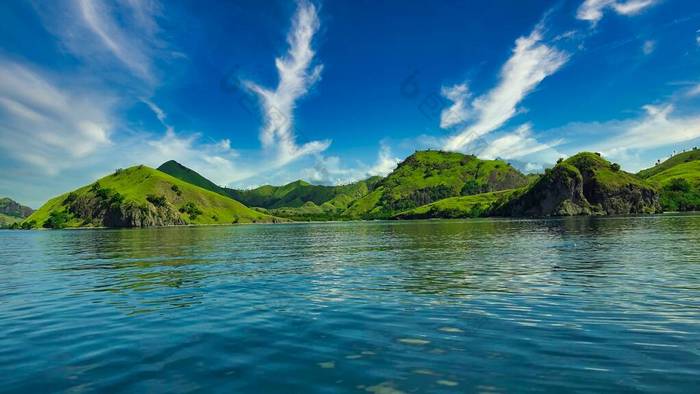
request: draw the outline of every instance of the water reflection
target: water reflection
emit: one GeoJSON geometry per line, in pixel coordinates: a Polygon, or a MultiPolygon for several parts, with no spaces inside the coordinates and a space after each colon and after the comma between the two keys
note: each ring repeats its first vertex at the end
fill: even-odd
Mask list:
{"type": "Polygon", "coordinates": [[[320,391],[419,392],[518,391],[524,387],[545,391],[572,391],[584,388],[595,391],[688,391],[695,385],[700,364],[700,318],[700,215],[608,218],[571,218],[552,220],[489,220],[341,223],[35,232],[1,232],[0,330],[0,372],[12,368],[13,374],[0,374],[0,386],[10,391],[102,390],[159,391],[174,384],[180,391],[305,392],[312,385],[320,391]]]}

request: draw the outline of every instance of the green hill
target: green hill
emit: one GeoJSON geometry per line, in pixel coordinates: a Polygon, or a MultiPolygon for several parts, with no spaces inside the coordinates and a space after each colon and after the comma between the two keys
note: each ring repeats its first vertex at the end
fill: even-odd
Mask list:
{"type": "Polygon", "coordinates": [[[663,162],[652,167],[641,171],[637,175],[643,178],[650,178],[655,175],[660,173],[673,167],[681,164],[700,160],[700,149],[696,148],[689,151],[680,153],[673,156],[663,162]]]}
{"type": "Polygon", "coordinates": [[[172,160],[160,165],[160,170],[174,177],[236,200],[250,207],[256,207],[258,211],[296,220],[327,220],[336,218],[355,200],[370,193],[381,177],[371,177],[365,180],[339,186],[314,185],[302,180],[298,180],[282,186],[265,185],[257,188],[246,190],[219,187],[215,184],[196,172],[172,160]]]}
{"type": "Polygon", "coordinates": [[[137,166],[119,171],[100,179],[96,182],[52,199],[26,219],[23,224],[49,228],[106,226],[107,227],[139,227],[192,224],[216,224],[274,222],[280,219],[248,208],[239,202],[173,177],[158,170],[143,166],[137,166]]]}
{"type": "Polygon", "coordinates": [[[522,187],[528,183],[528,178],[504,161],[498,160],[481,160],[472,155],[465,155],[460,153],[437,151],[418,151],[400,163],[394,171],[377,184],[377,188],[367,195],[353,202],[342,215],[347,218],[389,218],[396,214],[450,197],[467,196],[522,187]]]}
{"type": "Polygon", "coordinates": [[[20,222],[33,213],[31,208],[24,206],[9,198],[0,198],[0,228],[4,228],[20,222]]]}
{"type": "Polygon", "coordinates": [[[660,203],[664,210],[671,211],[695,211],[700,210],[700,150],[696,149],[687,152],[681,153],[672,157],[665,161],[647,170],[640,171],[639,175],[645,178],[659,189],[660,193],[660,203]]]}
{"type": "Polygon", "coordinates": [[[186,182],[217,193],[227,196],[228,195],[225,189],[217,185],[190,168],[184,166],[174,160],[171,160],[158,167],[158,170],[186,182]]]}
{"type": "Polygon", "coordinates": [[[425,205],[402,212],[394,216],[395,219],[417,219],[440,218],[473,218],[477,217],[488,216],[494,206],[500,201],[506,200],[514,193],[516,189],[506,190],[459,197],[452,197],[440,200],[430,204],[425,205]]]}
{"type": "Polygon", "coordinates": [[[515,191],[507,200],[500,202],[498,206],[493,208],[492,214],[503,216],[546,216],[631,214],[660,212],[658,193],[652,184],[635,175],[622,171],[618,165],[610,163],[598,154],[587,152],[583,152],[557,164],[553,169],[548,169],[540,179],[528,187],[515,191]]]}
{"type": "Polygon", "coordinates": [[[296,208],[303,207],[306,203],[311,202],[317,205],[330,204],[337,209],[345,209],[348,203],[369,193],[381,178],[377,177],[372,177],[365,180],[339,186],[314,185],[300,180],[281,186],[266,185],[254,189],[244,190],[226,189],[230,196],[248,206],[260,207],[268,209],[287,208],[296,208]]]}

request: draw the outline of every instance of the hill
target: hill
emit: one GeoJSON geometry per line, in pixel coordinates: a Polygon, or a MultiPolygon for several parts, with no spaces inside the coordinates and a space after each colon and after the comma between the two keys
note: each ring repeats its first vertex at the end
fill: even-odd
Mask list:
{"type": "Polygon", "coordinates": [[[382,178],[372,177],[364,180],[344,185],[331,186],[311,184],[302,180],[298,180],[281,186],[265,185],[257,188],[245,190],[220,187],[196,172],[172,160],[160,165],[160,170],[174,177],[236,200],[250,207],[255,207],[258,212],[268,213],[276,216],[305,221],[312,220],[328,220],[337,218],[353,201],[368,194],[382,178]]]}
{"type": "Polygon", "coordinates": [[[652,167],[641,171],[637,174],[639,177],[647,179],[653,176],[669,169],[673,167],[681,164],[700,160],[700,149],[695,148],[689,151],[680,153],[673,156],[663,162],[652,167]]]}
{"type": "Polygon", "coordinates": [[[310,202],[316,205],[330,204],[334,207],[344,209],[349,201],[362,197],[370,192],[381,178],[377,177],[372,177],[365,180],[339,186],[314,185],[302,180],[298,180],[282,186],[265,185],[254,189],[246,190],[227,189],[228,194],[233,198],[249,206],[260,207],[268,209],[287,208],[299,208],[310,202]]]}
{"type": "Polygon", "coordinates": [[[0,198],[0,228],[8,227],[21,221],[33,213],[31,208],[24,206],[9,198],[0,198]]]}
{"type": "Polygon", "coordinates": [[[528,187],[516,191],[506,200],[499,202],[498,206],[492,207],[492,214],[500,216],[558,216],[581,215],[606,215],[652,213],[661,211],[658,194],[653,185],[637,176],[620,170],[619,165],[610,163],[598,154],[587,152],[582,152],[559,163],[552,169],[548,169],[540,179],[528,187]]]}
{"type": "Polygon", "coordinates": [[[26,219],[22,224],[26,227],[45,227],[49,228],[106,226],[107,227],[140,227],[194,224],[216,224],[274,222],[280,220],[269,215],[249,209],[239,202],[173,177],[160,171],[144,166],[137,166],[119,171],[100,179],[96,182],[52,199],[26,219]]]}
{"type": "Polygon", "coordinates": [[[156,169],[190,184],[195,185],[210,191],[227,196],[228,195],[225,189],[219,186],[190,168],[184,166],[174,160],[171,160],[164,163],[156,169]]]}
{"type": "Polygon", "coordinates": [[[669,211],[695,211],[700,210],[700,150],[695,149],[688,152],[684,152],[676,155],[661,163],[647,170],[640,171],[639,175],[647,180],[658,188],[660,193],[660,203],[663,209],[669,211]]]}
{"type": "Polygon", "coordinates": [[[447,198],[479,194],[517,188],[528,184],[528,178],[503,160],[481,160],[472,155],[466,155],[454,152],[432,151],[417,151],[398,165],[396,169],[380,182],[371,193],[353,202],[342,215],[347,218],[389,218],[399,213],[447,198]]]}

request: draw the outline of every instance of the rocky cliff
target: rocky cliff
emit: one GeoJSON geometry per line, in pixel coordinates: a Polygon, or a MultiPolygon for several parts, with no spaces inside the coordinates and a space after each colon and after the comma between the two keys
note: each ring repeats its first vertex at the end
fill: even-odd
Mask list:
{"type": "Polygon", "coordinates": [[[608,162],[597,154],[584,152],[557,164],[553,169],[549,170],[536,182],[529,187],[514,194],[494,209],[495,214],[505,216],[561,216],[584,215],[608,215],[654,213],[661,211],[658,195],[654,187],[636,176],[620,170],[619,166],[608,162]]]}

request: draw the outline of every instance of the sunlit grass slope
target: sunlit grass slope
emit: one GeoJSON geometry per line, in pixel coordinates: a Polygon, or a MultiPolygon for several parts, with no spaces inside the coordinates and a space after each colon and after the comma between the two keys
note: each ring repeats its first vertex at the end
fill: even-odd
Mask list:
{"type": "Polygon", "coordinates": [[[137,166],[118,171],[91,184],[52,199],[24,221],[33,222],[39,227],[44,226],[54,212],[67,214],[65,227],[93,226],[104,225],[102,216],[86,217],[80,212],[124,211],[128,209],[141,209],[146,216],[167,215],[169,221],[179,224],[216,224],[270,222],[277,221],[274,217],[248,208],[239,202],[192,184],[183,181],[157,170],[144,166],[137,166]]]}

